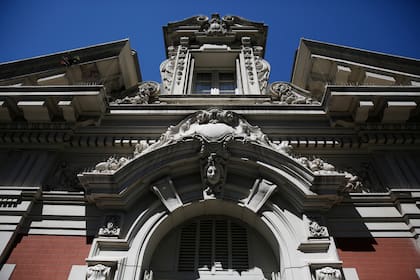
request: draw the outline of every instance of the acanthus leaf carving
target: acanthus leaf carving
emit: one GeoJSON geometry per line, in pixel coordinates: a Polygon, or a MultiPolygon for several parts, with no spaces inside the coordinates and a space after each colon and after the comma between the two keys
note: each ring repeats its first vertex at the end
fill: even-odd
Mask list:
{"type": "Polygon", "coordinates": [[[343,277],[341,272],[340,269],[336,268],[328,267],[329,266],[321,268],[315,270],[315,280],[343,280],[343,277]]]}
{"type": "Polygon", "coordinates": [[[257,72],[257,76],[260,88],[260,92],[263,94],[265,93],[267,89],[269,76],[270,74],[270,70],[271,68],[269,63],[261,57],[263,49],[261,46],[256,46],[255,48],[254,46],[255,63],[255,67],[257,72]]]}
{"type": "MultiPolygon", "coordinates": [[[[361,191],[355,177],[350,172],[340,172],[331,164],[319,158],[314,158],[311,160],[306,157],[297,157],[292,152],[292,147],[287,141],[283,141],[278,144],[273,143],[262,131],[258,126],[254,126],[249,123],[244,118],[233,112],[215,108],[205,110],[200,110],[186,118],[175,126],[170,126],[160,137],[157,141],[150,145],[144,140],[139,141],[133,153],[134,157],[129,159],[124,157],[119,158],[111,157],[106,161],[96,165],[94,173],[113,173],[125,165],[132,160],[153,151],[166,146],[195,139],[209,143],[223,143],[224,146],[231,141],[254,143],[276,151],[285,155],[311,171],[316,175],[344,175],[348,182],[343,191],[351,191],[349,192],[361,191]]],[[[206,153],[205,158],[209,157],[210,153],[206,153]]]]}
{"type": "Polygon", "coordinates": [[[97,264],[94,266],[90,266],[87,268],[87,272],[86,274],[87,280],[109,280],[110,278],[110,276],[111,268],[102,264],[97,264]]]}
{"type": "Polygon", "coordinates": [[[306,157],[300,157],[296,159],[300,164],[306,167],[312,171],[316,174],[325,174],[332,173],[336,172],[336,171],[335,167],[331,164],[326,162],[319,158],[315,158],[312,160],[310,160],[306,157]]]}
{"type": "Polygon", "coordinates": [[[308,96],[306,97],[307,93],[303,91],[305,90],[299,89],[295,86],[288,83],[282,82],[275,82],[269,85],[269,91],[271,95],[272,101],[281,105],[296,105],[305,104],[316,105],[320,105],[319,101],[315,100],[308,96]]]}
{"type": "Polygon", "coordinates": [[[348,180],[346,184],[341,191],[344,192],[350,193],[353,192],[365,192],[368,190],[367,189],[362,179],[358,176],[349,172],[345,171],[346,178],[348,178],[348,180]]]}
{"type": "Polygon", "coordinates": [[[107,216],[105,220],[105,225],[99,229],[98,235],[104,237],[118,237],[120,233],[120,228],[119,223],[120,225],[120,220],[118,216],[107,216]]]}
{"type": "Polygon", "coordinates": [[[155,102],[160,91],[160,86],[157,82],[151,81],[145,81],[147,82],[143,82],[138,85],[138,89],[135,95],[133,96],[125,96],[124,98],[118,99],[115,100],[114,103],[119,104],[147,104],[155,102]]]}
{"type": "Polygon", "coordinates": [[[309,238],[326,238],[329,236],[328,231],[326,226],[321,226],[317,221],[311,220],[309,223],[309,238]]]}
{"type": "Polygon", "coordinates": [[[208,20],[204,20],[208,17],[198,17],[197,20],[198,21],[202,23],[200,30],[200,31],[204,32],[208,35],[212,36],[221,35],[225,34],[227,31],[227,26],[225,18],[221,19],[219,14],[212,14],[211,18],[207,21],[208,20]]]}
{"type": "Polygon", "coordinates": [[[115,158],[117,157],[111,156],[106,161],[96,164],[95,169],[92,171],[95,173],[112,173],[114,172],[123,166],[128,163],[129,159],[125,157],[120,157],[119,159],[115,158]]]}
{"type": "Polygon", "coordinates": [[[161,63],[160,68],[161,77],[162,81],[163,88],[162,92],[167,94],[170,93],[172,88],[174,79],[175,71],[176,56],[177,52],[174,47],[175,46],[169,46],[168,49],[168,59],[167,59],[161,63]]]}
{"type": "Polygon", "coordinates": [[[145,270],[143,280],[153,280],[153,271],[151,270],[145,270]]]}

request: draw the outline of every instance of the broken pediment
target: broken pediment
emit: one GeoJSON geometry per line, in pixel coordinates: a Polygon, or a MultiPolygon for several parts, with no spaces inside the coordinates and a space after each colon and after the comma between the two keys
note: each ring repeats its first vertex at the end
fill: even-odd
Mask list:
{"type": "MultiPolygon", "coordinates": [[[[273,190],[278,189],[292,195],[297,207],[304,207],[305,203],[309,205],[317,205],[316,200],[328,199],[330,207],[339,200],[338,196],[340,192],[351,191],[361,191],[361,185],[357,183],[357,178],[350,173],[337,171],[334,166],[318,158],[311,159],[293,155],[291,146],[286,142],[275,144],[257,126],[253,126],[241,116],[231,111],[215,108],[196,112],[175,126],[170,126],[157,141],[151,144],[144,140],[138,142],[132,157],[111,157],[107,161],[98,163],[92,171],[79,174],[79,178],[85,188],[88,199],[106,207],[123,207],[142,193],[149,190],[151,185],[165,177],[169,180],[174,176],[196,173],[202,181],[194,183],[197,193],[190,196],[202,199],[222,198],[231,195],[223,186],[236,183],[229,181],[229,176],[246,176],[268,180],[274,186],[260,192],[271,194],[273,190]]],[[[177,197],[176,183],[170,184],[172,188],[154,188],[153,191],[161,197],[177,197]],[[166,192],[171,189],[171,194],[166,192]]],[[[256,200],[247,194],[232,195],[242,202],[248,196],[248,204],[254,209],[259,209],[267,198],[256,200]]],[[[177,199],[176,207],[183,204],[181,199],[177,199]]],[[[246,192],[251,192],[251,188],[246,192]]]]}
{"type": "MultiPolygon", "coordinates": [[[[253,45],[261,46],[265,49],[268,28],[264,23],[253,22],[237,16],[230,16],[230,15],[222,17],[218,14],[213,14],[210,18],[203,15],[196,16],[179,21],[170,23],[166,26],[163,26],[166,50],[171,46],[176,46],[181,44],[181,37],[188,37],[190,41],[190,45],[197,48],[204,44],[225,44],[231,47],[234,46],[241,46],[241,37],[250,37],[253,45]]],[[[166,57],[169,57],[168,52],[166,57]]]]}

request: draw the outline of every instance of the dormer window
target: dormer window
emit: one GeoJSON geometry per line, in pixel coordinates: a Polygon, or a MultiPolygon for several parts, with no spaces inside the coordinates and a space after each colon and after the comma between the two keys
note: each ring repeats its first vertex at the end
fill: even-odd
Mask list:
{"type": "Polygon", "coordinates": [[[237,86],[236,83],[236,79],[234,71],[223,71],[197,70],[194,75],[192,93],[195,94],[235,94],[237,86]]]}

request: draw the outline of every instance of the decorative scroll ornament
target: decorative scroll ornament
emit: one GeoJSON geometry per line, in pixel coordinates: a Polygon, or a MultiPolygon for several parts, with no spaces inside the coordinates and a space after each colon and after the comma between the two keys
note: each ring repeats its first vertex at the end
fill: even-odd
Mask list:
{"type": "Polygon", "coordinates": [[[268,81],[270,72],[270,67],[269,63],[265,60],[259,57],[258,56],[255,60],[255,63],[257,74],[259,84],[261,93],[265,93],[268,85],[268,81]]]}
{"type": "Polygon", "coordinates": [[[255,82],[256,78],[254,74],[254,65],[255,67],[253,50],[251,46],[251,39],[248,37],[244,37],[242,38],[242,42],[243,48],[242,46],[242,51],[244,58],[245,69],[250,83],[252,86],[255,82]]]}
{"type": "Polygon", "coordinates": [[[128,163],[129,160],[125,157],[122,157],[118,159],[112,156],[108,158],[107,161],[101,162],[96,165],[94,170],[93,171],[93,172],[98,173],[111,173],[117,170],[123,166],[128,163]]]}
{"type": "Polygon", "coordinates": [[[153,271],[151,270],[145,270],[143,280],[153,280],[153,271]]]}
{"type": "MultiPolygon", "coordinates": [[[[244,118],[233,112],[214,108],[211,109],[199,111],[185,119],[175,126],[170,126],[160,137],[157,141],[150,145],[144,140],[138,142],[133,153],[133,158],[128,159],[124,157],[119,158],[111,157],[106,161],[98,163],[93,171],[95,173],[113,173],[130,162],[134,158],[136,158],[163,147],[181,142],[190,141],[194,139],[198,139],[203,143],[202,147],[209,147],[204,143],[221,143],[224,148],[229,141],[236,141],[254,143],[276,151],[289,157],[310,170],[316,175],[337,174],[344,174],[349,181],[342,191],[347,192],[361,191],[356,179],[351,173],[345,172],[338,172],[333,165],[326,162],[319,158],[314,158],[311,160],[306,157],[297,157],[292,154],[292,148],[286,140],[278,144],[271,142],[267,135],[263,133],[259,127],[250,125],[244,118]]],[[[208,160],[211,153],[215,153],[219,156],[225,152],[210,149],[202,153],[201,159],[206,159],[205,163],[212,163],[210,171],[215,171],[219,168],[225,168],[217,165],[217,157],[213,156],[208,160]]],[[[214,179],[206,175],[203,178],[211,183],[214,179]]],[[[215,184],[211,184],[206,186],[213,188],[215,184]]],[[[228,155],[223,155],[222,158],[226,159],[228,155]]]]}
{"type": "Polygon", "coordinates": [[[162,62],[160,66],[160,70],[163,88],[163,93],[170,93],[172,88],[172,83],[173,85],[175,71],[176,55],[177,53],[174,47],[175,46],[169,46],[168,49],[168,56],[169,58],[162,62]]]}
{"type": "Polygon", "coordinates": [[[210,20],[206,21],[207,17],[200,16],[196,20],[203,23],[201,29],[203,31],[208,35],[222,35],[226,33],[227,31],[227,27],[226,23],[224,19],[223,20],[221,19],[219,14],[213,14],[210,20]]]}
{"type": "Polygon", "coordinates": [[[109,280],[110,278],[110,272],[111,268],[103,265],[104,264],[98,264],[94,266],[89,266],[87,269],[87,276],[86,274],[87,280],[109,280]]]}
{"type": "Polygon", "coordinates": [[[151,81],[146,81],[148,82],[143,82],[139,84],[138,88],[138,92],[133,96],[127,96],[121,99],[117,99],[116,98],[115,103],[120,104],[148,104],[153,102],[156,98],[158,95],[160,90],[160,86],[157,82],[151,81]]]}
{"type": "Polygon", "coordinates": [[[329,267],[322,267],[324,268],[316,269],[315,272],[315,280],[343,280],[343,277],[341,272],[340,269],[329,267]]]}
{"type": "Polygon", "coordinates": [[[320,105],[320,102],[313,99],[305,95],[304,91],[288,83],[282,82],[273,82],[269,87],[269,89],[273,102],[284,105],[292,105],[307,104],[320,105]]]}
{"type": "Polygon", "coordinates": [[[180,84],[186,68],[188,50],[189,38],[187,37],[181,37],[180,41],[181,45],[179,46],[178,47],[177,61],[176,66],[175,78],[176,82],[178,85],[180,84]]]}
{"type": "Polygon", "coordinates": [[[134,156],[135,157],[137,157],[141,155],[146,151],[149,146],[148,142],[145,140],[141,140],[135,145],[134,156]]]}
{"type": "Polygon", "coordinates": [[[315,173],[321,174],[330,173],[336,172],[335,167],[331,164],[325,162],[321,159],[319,158],[315,158],[312,160],[307,159],[309,158],[304,157],[300,157],[296,159],[300,164],[306,167],[315,173]]]}
{"type": "Polygon", "coordinates": [[[367,191],[367,190],[361,178],[359,178],[359,176],[352,174],[348,172],[345,172],[345,174],[348,179],[347,183],[344,187],[342,191],[345,192],[363,192],[367,191]]]}
{"type": "Polygon", "coordinates": [[[309,224],[309,237],[312,238],[323,238],[328,237],[328,232],[326,227],[324,226],[319,225],[316,221],[310,221],[309,224]]]}
{"type": "Polygon", "coordinates": [[[120,232],[119,222],[119,218],[115,216],[109,216],[111,217],[107,217],[105,225],[99,229],[98,235],[101,236],[111,237],[115,236],[119,236],[120,232]]]}

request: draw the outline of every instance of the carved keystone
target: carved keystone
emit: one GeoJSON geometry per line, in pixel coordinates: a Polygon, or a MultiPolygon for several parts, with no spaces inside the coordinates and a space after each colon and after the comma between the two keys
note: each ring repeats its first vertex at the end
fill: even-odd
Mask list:
{"type": "Polygon", "coordinates": [[[152,187],[153,192],[157,195],[162,202],[169,211],[172,212],[179,207],[181,207],[183,204],[175,188],[171,179],[167,177],[153,184],[152,187]]]}
{"type": "Polygon", "coordinates": [[[245,205],[250,209],[256,213],[264,204],[266,202],[277,187],[278,186],[264,179],[257,179],[254,183],[249,195],[245,202],[245,205]]]}

